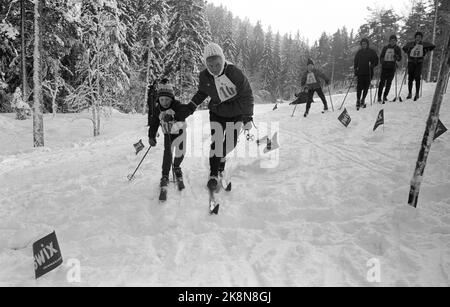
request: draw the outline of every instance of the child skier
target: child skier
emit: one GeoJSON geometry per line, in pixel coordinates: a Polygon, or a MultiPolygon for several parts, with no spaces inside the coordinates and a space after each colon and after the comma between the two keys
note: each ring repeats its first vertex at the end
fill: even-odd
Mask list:
{"type": "Polygon", "coordinates": [[[315,69],[314,62],[310,59],[308,59],[307,66],[307,71],[303,75],[301,82],[301,86],[308,90],[308,99],[306,105],[306,110],[304,114],[304,118],[308,116],[311,105],[313,101],[314,93],[317,92],[323,103],[324,107],[324,112],[329,110],[328,109],[327,101],[323,92],[321,82],[320,84],[320,79],[324,80],[326,85],[330,84],[330,79],[326,76],[319,70],[315,69]]]}
{"type": "Polygon", "coordinates": [[[385,104],[386,100],[391,88],[392,82],[394,78],[398,64],[396,64],[402,60],[401,48],[397,44],[397,39],[396,35],[391,35],[389,40],[389,44],[384,47],[380,55],[380,59],[382,67],[382,70],[378,92],[378,102],[385,104]],[[384,90],[384,96],[383,93],[383,88],[384,90]]]}
{"type": "Polygon", "coordinates": [[[191,113],[190,109],[185,105],[175,99],[173,86],[167,83],[158,85],[157,100],[155,108],[155,112],[151,118],[149,129],[149,144],[153,147],[157,145],[156,136],[160,124],[164,135],[164,154],[162,168],[162,178],[160,184],[162,195],[159,200],[165,200],[165,195],[169,180],[169,173],[172,166],[178,185],[179,190],[184,190],[183,175],[181,168],[181,164],[184,158],[186,141],[186,127],[185,120],[191,113]],[[175,160],[172,156],[172,151],[175,147],[175,160]]]}
{"type": "Polygon", "coordinates": [[[423,42],[423,33],[418,31],[415,35],[415,41],[409,43],[403,47],[403,51],[408,54],[408,67],[409,81],[408,85],[409,93],[407,99],[412,99],[412,94],[413,82],[416,81],[416,93],[414,99],[415,102],[419,99],[420,87],[424,57],[425,57],[427,53],[434,50],[436,46],[432,44],[427,42],[423,42]]]}

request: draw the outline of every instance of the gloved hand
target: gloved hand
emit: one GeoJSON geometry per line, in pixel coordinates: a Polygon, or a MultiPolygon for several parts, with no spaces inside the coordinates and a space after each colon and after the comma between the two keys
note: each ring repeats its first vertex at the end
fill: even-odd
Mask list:
{"type": "Polygon", "coordinates": [[[294,96],[297,98],[298,98],[300,94],[298,93],[297,92],[294,96]]]}
{"type": "Polygon", "coordinates": [[[157,142],[155,138],[149,138],[149,144],[151,147],[155,147],[157,144],[157,142]]]}
{"type": "Polygon", "coordinates": [[[165,114],[162,119],[162,121],[166,122],[170,122],[174,121],[174,116],[170,114],[165,114]]]}
{"type": "Polygon", "coordinates": [[[243,118],[244,130],[251,130],[253,126],[252,121],[253,123],[253,117],[251,116],[244,116],[243,118]]]}

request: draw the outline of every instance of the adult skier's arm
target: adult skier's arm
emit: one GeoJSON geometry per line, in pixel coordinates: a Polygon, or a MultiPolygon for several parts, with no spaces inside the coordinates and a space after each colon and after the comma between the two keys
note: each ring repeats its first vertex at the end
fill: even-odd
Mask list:
{"type": "Polygon", "coordinates": [[[150,123],[148,135],[150,139],[155,139],[156,137],[157,132],[160,125],[160,121],[159,117],[160,113],[159,107],[155,109],[155,113],[152,117],[150,123]]]}
{"type": "Polygon", "coordinates": [[[386,54],[387,48],[388,47],[384,47],[382,50],[381,54],[380,55],[380,62],[383,66],[384,62],[384,59],[386,54]]]}
{"type": "Polygon", "coordinates": [[[357,75],[359,69],[358,64],[359,62],[360,52],[359,50],[355,56],[354,61],[354,74],[357,75]]]}
{"type": "Polygon", "coordinates": [[[424,46],[424,50],[426,50],[426,52],[434,51],[433,50],[437,47],[433,44],[428,42],[424,42],[423,44],[424,46]]]}
{"type": "Polygon", "coordinates": [[[194,95],[189,104],[186,105],[189,112],[189,113],[186,117],[186,118],[193,114],[195,112],[199,105],[201,105],[208,96],[208,94],[204,93],[201,89],[205,81],[202,79],[204,78],[203,73],[200,73],[199,79],[199,83],[197,93],[194,95]]]}
{"type": "Polygon", "coordinates": [[[235,84],[237,88],[239,102],[241,107],[243,117],[252,117],[254,113],[254,99],[252,90],[249,82],[247,78],[239,68],[235,67],[234,74],[235,84]]]}
{"type": "Polygon", "coordinates": [[[372,57],[371,62],[372,68],[375,68],[379,63],[379,59],[377,54],[375,50],[372,50],[372,57]]]}

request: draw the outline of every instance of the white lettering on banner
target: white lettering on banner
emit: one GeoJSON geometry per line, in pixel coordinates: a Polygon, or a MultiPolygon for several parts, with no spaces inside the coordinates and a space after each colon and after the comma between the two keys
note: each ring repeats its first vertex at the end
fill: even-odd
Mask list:
{"type": "Polygon", "coordinates": [[[395,50],[391,48],[388,48],[386,51],[384,61],[387,62],[394,62],[395,60],[395,50]]]}
{"type": "Polygon", "coordinates": [[[423,45],[419,44],[412,49],[412,50],[410,54],[411,57],[415,58],[419,58],[423,57],[423,45]]]}
{"type": "Polygon", "coordinates": [[[370,283],[381,283],[381,264],[379,259],[373,258],[374,259],[370,259],[367,263],[367,266],[369,269],[367,273],[367,281],[370,283]]]}
{"type": "Polygon", "coordinates": [[[307,83],[308,85],[311,84],[317,83],[317,81],[313,72],[311,72],[307,74],[307,83]]]}
{"type": "Polygon", "coordinates": [[[58,249],[57,251],[53,246],[53,242],[50,242],[48,246],[41,245],[42,249],[38,252],[39,253],[34,255],[35,261],[35,268],[42,266],[44,264],[53,257],[53,255],[58,253],[58,249]]]}
{"type": "Polygon", "coordinates": [[[222,103],[223,102],[227,101],[233,98],[237,95],[237,89],[236,87],[228,77],[225,74],[223,75],[215,78],[215,83],[218,95],[222,103]]]}

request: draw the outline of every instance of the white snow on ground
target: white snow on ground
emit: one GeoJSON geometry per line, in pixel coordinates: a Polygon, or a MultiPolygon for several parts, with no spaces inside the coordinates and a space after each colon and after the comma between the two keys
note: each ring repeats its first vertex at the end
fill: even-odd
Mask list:
{"type": "MultiPolygon", "coordinates": [[[[77,259],[81,265],[81,285],[88,286],[349,286],[450,286],[450,134],[444,135],[433,144],[421,191],[418,210],[407,206],[409,188],[434,90],[434,84],[426,85],[423,99],[418,102],[389,103],[385,106],[386,126],[372,133],[380,104],[356,113],[354,94],[350,94],[347,106],[353,121],[348,129],[337,121],[338,111],[320,115],[321,103],[314,104],[309,118],[303,119],[304,105],[298,108],[296,117],[291,118],[292,106],[282,105],[274,113],[271,105],[257,106],[255,119],[261,128],[266,122],[279,123],[281,149],[270,157],[279,156],[278,168],[266,168],[269,157],[264,155],[230,159],[227,167],[235,189],[226,196],[219,217],[208,216],[208,196],[204,187],[208,176],[208,157],[188,156],[183,165],[187,188],[181,195],[174,189],[169,189],[169,201],[162,205],[157,201],[163,148],[161,137],[157,148],[151,150],[134,182],[127,182],[126,176],[134,170],[144,153],[135,156],[132,144],[142,138],[147,145],[146,116],[114,114],[110,120],[103,120],[101,137],[92,139],[92,124],[86,119],[74,120],[74,115],[49,116],[44,119],[46,148],[32,149],[32,121],[16,122],[12,114],[0,114],[0,286],[71,286],[66,277],[68,259],[77,259]],[[35,281],[31,243],[53,231],[57,233],[65,265],[35,281]],[[368,261],[375,258],[381,263],[381,283],[367,282],[368,261]]],[[[450,108],[447,95],[442,107],[441,120],[450,128],[450,108]]],[[[208,146],[209,135],[206,128],[201,138],[191,141],[191,146],[208,146]]],[[[189,121],[191,135],[199,119],[207,120],[207,112],[201,111],[189,121]]],[[[333,100],[336,108],[344,96],[335,96],[333,100]]],[[[242,137],[239,147],[247,143],[242,137]]]]}

